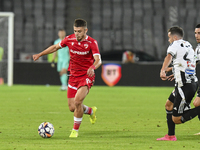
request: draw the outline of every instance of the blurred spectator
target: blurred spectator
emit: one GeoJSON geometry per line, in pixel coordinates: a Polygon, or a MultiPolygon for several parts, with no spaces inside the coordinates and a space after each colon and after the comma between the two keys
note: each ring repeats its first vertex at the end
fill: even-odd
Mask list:
{"type": "MultiPolygon", "coordinates": [[[[57,69],[58,73],[59,71],[60,76],[60,80],[62,84],[61,89],[62,91],[67,90],[67,79],[68,81],[67,71],[69,64],[69,58],[70,60],[69,52],[69,48],[67,47],[63,47],[65,48],[60,49],[56,52],[53,53],[52,63],[51,66],[54,67],[54,63],[56,58],[56,56],[58,56],[57,69]]],[[[54,41],[54,45],[59,43],[66,37],[66,33],[64,29],[60,29],[58,32],[58,37],[59,37],[58,39],[54,41]]]]}
{"type": "Polygon", "coordinates": [[[135,54],[130,51],[125,51],[122,56],[122,63],[135,63],[135,54]]]}

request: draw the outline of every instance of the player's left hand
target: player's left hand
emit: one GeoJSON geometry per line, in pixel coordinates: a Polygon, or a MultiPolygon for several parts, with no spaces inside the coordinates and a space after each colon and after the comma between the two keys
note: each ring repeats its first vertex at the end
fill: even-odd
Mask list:
{"type": "Polygon", "coordinates": [[[174,74],[172,74],[168,76],[168,80],[171,81],[175,80],[174,79],[174,74]]]}
{"type": "Polygon", "coordinates": [[[94,69],[90,68],[89,68],[87,72],[87,75],[90,77],[94,76],[94,69]]]}

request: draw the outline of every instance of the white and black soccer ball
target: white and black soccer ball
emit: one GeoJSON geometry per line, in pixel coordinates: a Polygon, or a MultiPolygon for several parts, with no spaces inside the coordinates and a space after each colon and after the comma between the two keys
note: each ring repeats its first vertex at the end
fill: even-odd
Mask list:
{"type": "Polygon", "coordinates": [[[43,122],[43,124],[42,122],[38,128],[38,133],[41,137],[45,138],[49,138],[53,136],[54,134],[54,129],[53,124],[52,124],[48,122],[43,122]]]}

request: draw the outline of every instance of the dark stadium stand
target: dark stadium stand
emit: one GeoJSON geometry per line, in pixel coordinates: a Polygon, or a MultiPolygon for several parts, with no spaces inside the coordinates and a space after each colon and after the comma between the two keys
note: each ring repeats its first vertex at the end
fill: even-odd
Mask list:
{"type": "Polygon", "coordinates": [[[15,0],[0,0],[0,11],[10,11],[15,13],[15,47],[14,45],[15,53],[15,59],[19,59],[20,53],[35,53],[39,52],[51,44],[57,37],[57,32],[59,28],[65,28],[68,34],[73,33],[72,25],[75,18],[85,18],[88,22],[89,34],[97,40],[99,44],[100,51],[104,51],[128,49],[139,49],[149,54],[157,57],[161,59],[165,56],[167,47],[168,45],[166,32],[169,27],[175,25],[181,26],[185,31],[185,39],[191,42],[195,47],[196,43],[194,36],[194,28],[197,23],[200,23],[200,0],[83,0],[15,0]]]}

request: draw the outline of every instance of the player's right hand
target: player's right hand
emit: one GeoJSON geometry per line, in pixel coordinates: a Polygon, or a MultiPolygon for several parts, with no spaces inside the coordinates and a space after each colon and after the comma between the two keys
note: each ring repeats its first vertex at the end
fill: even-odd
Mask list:
{"type": "Polygon", "coordinates": [[[34,56],[33,54],[33,60],[35,61],[39,59],[40,55],[39,54],[35,54],[34,56]]]}
{"type": "Polygon", "coordinates": [[[87,75],[90,77],[94,76],[94,69],[90,68],[89,68],[87,72],[87,75]]]}
{"type": "Polygon", "coordinates": [[[167,80],[168,78],[166,75],[165,71],[162,71],[161,69],[160,74],[160,78],[163,80],[167,80]]]}

